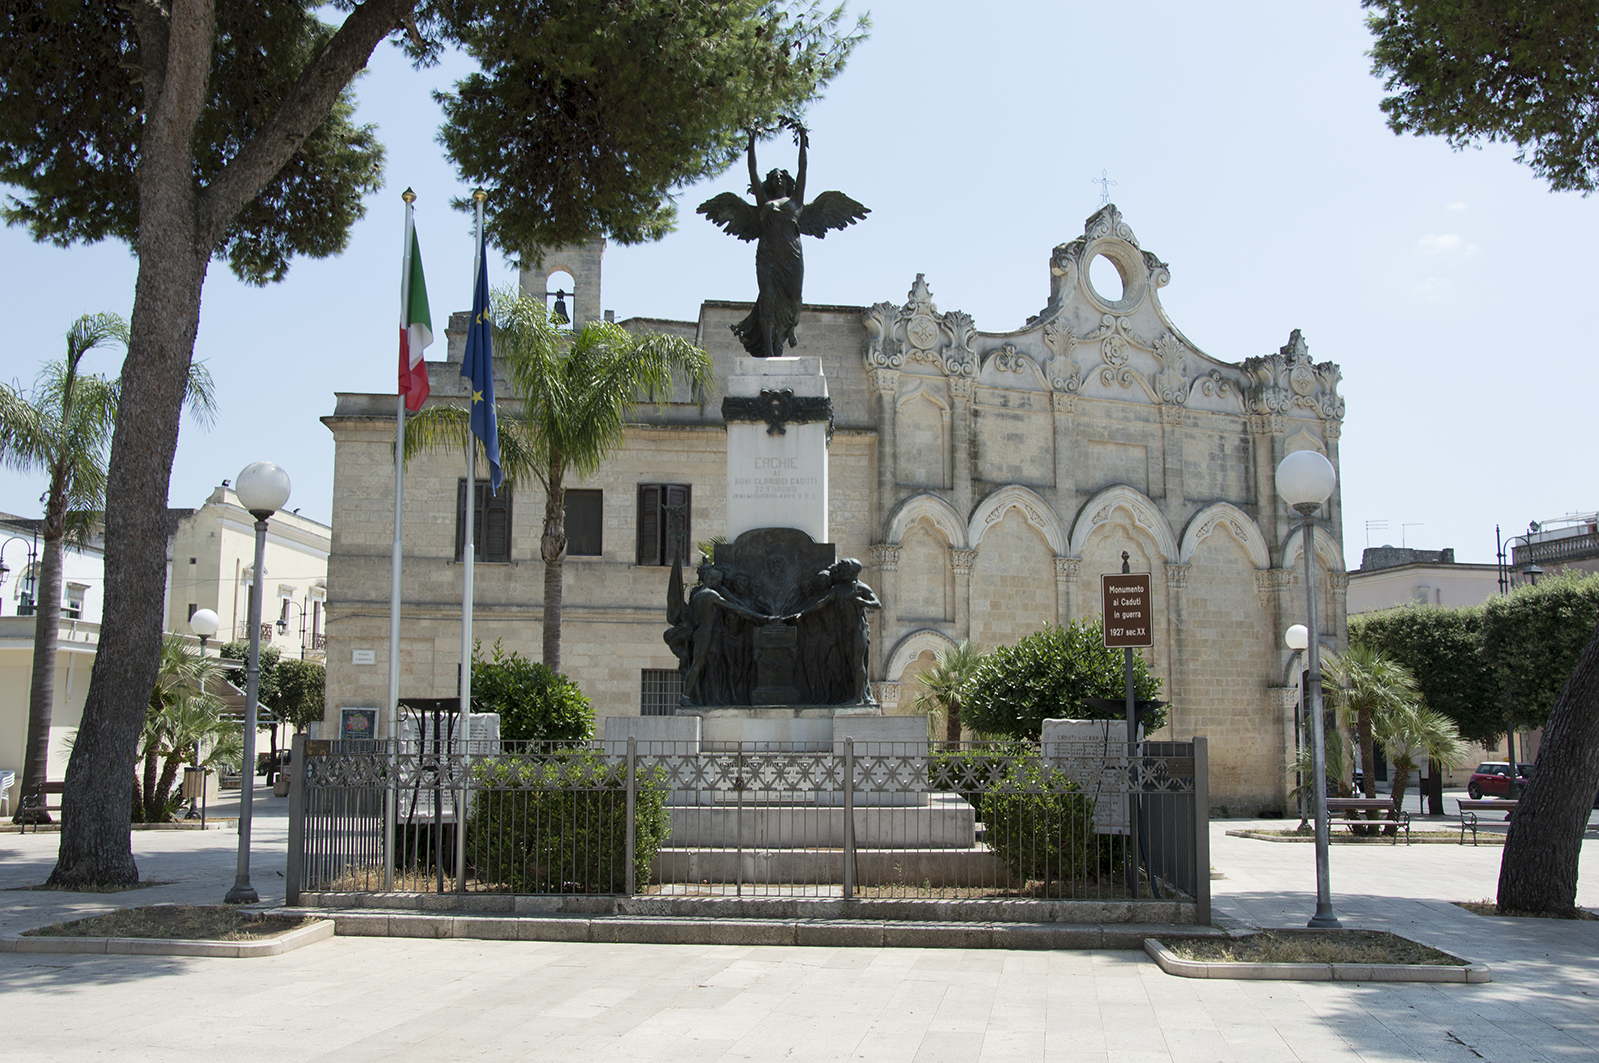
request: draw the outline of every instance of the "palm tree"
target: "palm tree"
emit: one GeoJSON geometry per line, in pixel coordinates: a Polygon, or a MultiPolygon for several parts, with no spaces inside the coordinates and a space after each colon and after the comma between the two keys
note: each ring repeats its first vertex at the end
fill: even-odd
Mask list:
{"type": "Polygon", "coordinates": [[[1354,715],[1356,739],[1364,775],[1362,788],[1366,797],[1375,797],[1375,743],[1372,729],[1374,716],[1378,713],[1395,711],[1418,701],[1421,694],[1411,671],[1378,649],[1353,644],[1345,653],[1328,656],[1326,670],[1331,682],[1326,689],[1334,702],[1354,715]]]}
{"type": "MultiPolygon", "coordinates": [[[[1373,715],[1374,740],[1382,744],[1394,769],[1392,791],[1395,808],[1401,807],[1411,773],[1417,770],[1419,764],[1430,760],[1452,769],[1466,753],[1466,747],[1454,722],[1418,699],[1386,706],[1373,715]]],[[[1386,829],[1388,833],[1396,833],[1397,825],[1390,824],[1386,829]]]]}
{"type": "MultiPolygon", "coordinates": [[[[43,473],[47,481],[35,619],[35,636],[22,792],[24,796],[46,780],[61,597],[64,541],[85,543],[103,508],[108,447],[115,420],[120,382],[79,371],[85,354],[113,340],[127,345],[128,326],[117,314],[104,313],[82,316],[68,329],[66,358],[44,365],[30,395],[24,395],[17,386],[0,384],[0,463],[21,473],[43,473]]],[[[188,401],[191,409],[207,418],[214,409],[211,379],[202,365],[190,366],[188,401]]],[[[19,810],[15,821],[50,819],[41,809],[19,810]]]]}
{"type": "Polygon", "coordinates": [[[960,742],[962,728],[961,715],[962,698],[967,684],[984,657],[969,638],[955,646],[939,651],[936,656],[937,662],[934,667],[919,674],[916,679],[920,688],[915,698],[914,707],[931,715],[942,715],[945,722],[945,737],[948,742],[960,742]]]}
{"type": "Polygon", "coordinates": [[[236,764],[242,756],[243,736],[239,724],[220,717],[221,700],[206,688],[220,680],[222,670],[215,660],[189,651],[182,637],[169,635],[163,642],[160,672],[151,694],[140,744],[142,779],[136,779],[135,820],[146,822],[163,822],[170,816],[171,792],[179,768],[186,763],[208,766],[236,764]]]}
{"type": "MultiPolygon", "coordinates": [[[[542,663],[559,673],[564,560],[568,544],[564,526],[565,484],[569,475],[592,475],[624,441],[628,420],[639,401],[665,402],[682,382],[689,402],[702,403],[712,384],[712,364],[707,354],[680,338],[656,334],[636,336],[609,322],[589,322],[574,334],[561,331],[547,317],[542,301],[502,290],[493,296],[494,351],[521,406],[520,416],[499,419],[500,464],[507,479],[531,476],[544,487],[545,507],[539,555],[545,564],[542,663]]],[[[419,450],[474,445],[462,407],[440,405],[427,407],[407,423],[405,441],[407,460],[419,450]]]]}

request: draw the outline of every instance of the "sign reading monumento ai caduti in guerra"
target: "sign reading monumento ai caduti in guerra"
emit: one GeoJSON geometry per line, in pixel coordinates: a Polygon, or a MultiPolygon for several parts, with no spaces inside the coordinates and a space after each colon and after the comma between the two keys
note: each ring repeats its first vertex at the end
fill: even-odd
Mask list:
{"type": "Polygon", "coordinates": [[[1102,576],[1102,602],[1104,621],[1104,644],[1110,648],[1152,647],[1150,578],[1147,573],[1135,574],[1121,573],[1102,576]]]}

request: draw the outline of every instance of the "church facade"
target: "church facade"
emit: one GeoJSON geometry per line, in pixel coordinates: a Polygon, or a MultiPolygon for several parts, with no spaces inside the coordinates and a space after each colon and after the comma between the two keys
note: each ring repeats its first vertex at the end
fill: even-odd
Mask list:
{"type": "MultiPolygon", "coordinates": [[[[1277,352],[1226,363],[1202,352],[1168,319],[1157,298],[1170,270],[1140,243],[1113,205],[1088,218],[1083,234],[1052,252],[1049,304],[1018,330],[982,333],[965,312],[940,310],[921,275],[902,301],[860,306],[805,306],[794,353],[822,359],[836,423],[829,451],[830,533],[840,556],[859,558],[884,607],[874,618],[870,675],[885,713],[913,713],[917,676],[941,649],[967,637],[988,650],[1050,624],[1099,614],[1099,576],[1119,571],[1124,550],[1134,571],[1152,574],[1154,645],[1146,654],[1172,705],[1164,738],[1210,737],[1212,803],[1236,811],[1279,811],[1291,806],[1297,696],[1282,632],[1305,617],[1302,533],[1275,493],[1274,468],[1288,452],[1316,448],[1336,465],[1344,406],[1335,364],[1313,362],[1297,330],[1277,352]],[[1103,256],[1123,282],[1116,299],[1093,288],[1089,265],[1103,256]]],[[[569,485],[562,665],[604,716],[671,712],[677,661],[662,640],[670,558],[724,532],[727,445],[718,393],[703,404],[640,405],[623,449],[595,476],[569,485]]],[[[328,728],[339,727],[343,712],[385,705],[392,494],[393,395],[340,394],[326,424],[337,440],[332,546],[328,569],[328,728]]],[[[462,455],[440,452],[415,459],[406,472],[401,688],[404,696],[454,695],[460,661],[460,529],[467,496],[462,455]]],[[[474,634],[539,659],[544,570],[538,553],[543,497],[535,482],[490,499],[474,491],[478,528],[474,634]]],[[[1346,626],[1340,495],[1321,510],[1315,548],[1321,628],[1329,645],[1342,646],[1346,626]]],[[[706,301],[696,322],[632,319],[624,327],[682,334],[712,355],[719,385],[742,348],[729,329],[750,304],[706,301]]],[[[522,286],[537,293],[556,269],[575,278],[575,320],[599,317],[599,244],[552,255],[522,286]]],[[[429,366],[435,402],[456,396],[464,333],[453,319],[447,363],[429,366]]]]}

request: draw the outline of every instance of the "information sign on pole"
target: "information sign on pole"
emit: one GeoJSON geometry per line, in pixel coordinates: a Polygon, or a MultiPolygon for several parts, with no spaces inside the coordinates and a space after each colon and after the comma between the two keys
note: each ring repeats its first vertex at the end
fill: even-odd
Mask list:
{"type": "Polygon", "coordinates": [[[1150,588],[1150,577],[1147,573],[1133,574],[1125,573],[1102,575],[1102,604],[1104,619],[1104,644],[1110,648],[1152,647],[1152,606],[1150,588]]]}

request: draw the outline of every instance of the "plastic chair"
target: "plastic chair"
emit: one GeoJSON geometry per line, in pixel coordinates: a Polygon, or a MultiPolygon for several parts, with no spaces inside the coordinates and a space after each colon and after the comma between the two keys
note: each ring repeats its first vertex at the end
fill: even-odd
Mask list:
{"type": "Polygon", "coordinates": [[[0,771],[0,806],[5,810],[0,815],[10,816],[11,812],[11,806],[9,792],[15,781],[15,772],[7,770],[8,771],[0,771]]]}

